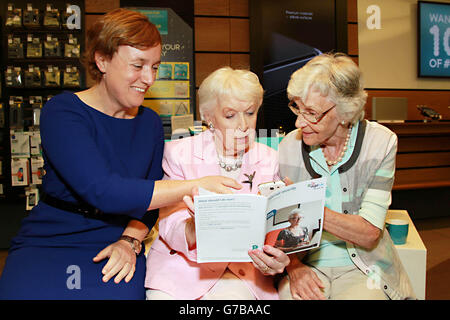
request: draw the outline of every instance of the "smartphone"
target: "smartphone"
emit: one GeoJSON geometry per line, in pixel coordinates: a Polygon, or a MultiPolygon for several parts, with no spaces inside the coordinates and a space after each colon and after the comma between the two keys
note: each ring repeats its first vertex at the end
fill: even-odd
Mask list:
{"type": "Polygon", "coordinates": [[[280,180],[281,181],[275,181],[263,183],[259,184],[258,187],[259,193],[264,196],[268,196],[273,192],[282,188],[285,187],[285,183],[284,182],[280,180]]]}

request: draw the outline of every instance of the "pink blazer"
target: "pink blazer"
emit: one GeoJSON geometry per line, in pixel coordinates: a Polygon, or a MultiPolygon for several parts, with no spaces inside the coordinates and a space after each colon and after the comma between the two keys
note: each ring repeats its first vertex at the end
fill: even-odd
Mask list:
{"type": "MultiPolygon", "coordinates": [[[[209,291],[222,275],[227,267],[248,286],[257,299],[272,300],[278,299],[278,294],[273,284],[273,277],[265,276],[250,263],[235,262],[229,263],[196,263],[196,249],[189,250],[185,237],[185,223],[190,216],[182,202],[176,206],[160,209],[159,235],[150,248],[147,259],[147,271],[144,287],[163,291],[178,299],[192,300],[200,298],[209,291]]],[[[211,175],[220,175],[220,170],[212,133],[208,130],[198,135],[166,143],[163,161],[164,179],[173,179],[177,180],[194,179],[211,175]]],[[[278,160],[276,151],[262,144],[255,143],[252,147],[244,156],[240,176],[238,180],[244,187],[238,193],[258,193],[257,184],[279,179],[278,174],[278,160]],[[243,174],[254,174],[252,189],[248,183],[241,183],[249,179],[243,174]]]]}

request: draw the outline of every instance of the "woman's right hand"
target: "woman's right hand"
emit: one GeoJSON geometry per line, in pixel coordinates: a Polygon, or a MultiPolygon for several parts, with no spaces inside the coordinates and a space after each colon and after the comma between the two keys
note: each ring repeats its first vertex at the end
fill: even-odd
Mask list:
{"type": "Polygon", "coordinates": [[[289,275],[289,281],[291,294],[293,299],[300,300],[325,300],[325,297],[321,289],[324,287],[321,281],[313,270],[308,266],[298,261],[297,263],[291,264],[286,267],[286,269],[289,275]]]}
{"type": "Polygon", "coordinates": [[[237,181],[231,178],[226,177],[222,176],[207,176],[197,179],[196,178],[197,186],[207,190],[215,193],[226,194],[232,193],[232,190],[229,188],[241,190],[242,186],[237,181]]]}
{"type": "Polygon", "coordinates": [[[159,180],[155,181],[155,184],[150,204],[147,210],[152,210],[176,204],[181,200],[183,196],[190,193],[193,187],[200,187],[214,193],[222,193],[220,194],[232,193],[232,189],[240,189],[243,187],[235,180],[227,177],[219,176],[208,176],[202,178],[187,180],[171,180],[169,176],[168,179],[159,180]]]}

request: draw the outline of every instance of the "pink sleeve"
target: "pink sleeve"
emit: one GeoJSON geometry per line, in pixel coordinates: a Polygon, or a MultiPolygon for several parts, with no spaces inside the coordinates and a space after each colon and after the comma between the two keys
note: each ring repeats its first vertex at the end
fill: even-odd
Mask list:
{"type": "Polygon", "coordinates": [[[166,217],[160,220],[159,225],[159,234],[161,238],[165,241],[170,248],[185,255],[189,260],[196,261],[197,257],[197,249],[189,250],[185,235],[185,227],[186,223],[190,216],[186,209],[182,209],[172,213],[166,217]]]}
{"type": "Polygon", "coordinates": [[[274,166],[274,177],[273,181],[277,181],[282,179],[280,174],[279,173],[279,163],[278,152],[276,152],[276,154],[273,158],[275,163],[274,166]]]}
{"type": "Polygon", "coordinates": [[[162,162],[162,166],[164,173],[164,180],[185,180],[181,166],[178,162],[182,155],[181,156],[182,151],[178,148],[176,148],[180,145],[172,142],[169,142],[165,145],[163,158],[162,162]]]}
{"type": "MultiPolygon", "coordinates": [[[[197,249],[189,250],[185,235],[185,225],[190,216],[183,202],[178,203],[178,204],[160,209],[159,234],[161,238],[165,241],[170,248],[184,254],[189,260],[196,261],[197,255],[197,249]]],[[[174,144],[168,143],[165,149],[163,161],[164,179],[167,180],[185,180],[181,166],[177,161],[183,157],[176,151],[180,149],[175,147],[179,144],[174,144]]]]}

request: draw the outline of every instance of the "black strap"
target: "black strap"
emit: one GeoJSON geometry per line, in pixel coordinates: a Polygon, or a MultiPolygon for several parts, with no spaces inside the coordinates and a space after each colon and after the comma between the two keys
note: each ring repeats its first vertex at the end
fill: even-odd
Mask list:
{"type": "MultiPolygon", "coordinates": [[[[345,172],[353,166],[357,159],[361,150],[367,124],[367,120],[362,120],[359,124],[357,135],[357,138],[355,143],[355,147],[351,156],[347,161],[347,162],[342,165],[337,169],[340,174],[345,172]]],[[[307,145],[302,141],[302,155],[304,164],[306,169],[310,175],[313,179],[322,177],[316,171],[312,167],[309,156],[309,154],[311,151],[311,146],[307,145]]]]}
{"type": "Polygon", "coordinates": [[[103,220],[108,215],[102,212],[96,208],[86,203],[84,204],[73,203],[56,198],[45,193],[40,195],[40,200],[47,204],[51,206],[65,211],[69,211],[75,213],[85,216],[87,218],[99,219],[103,220]]]}
{"type": "MultiPolygon", "coordinates": [[[[105,213],[94,207],[86,203],[74,203],[62,200],[54,197],[42,192],[39,200],[53,207],[66,211],[78,214],[90,219],[95,219],[107,222],[107,223],[121,226],[125,227],[132,218],[128,216],[123,214],[113,214],[105,213]]],[[[146,214],[142,222],[148,226],[149,230],[155,225],[158,216],[158,210],[153,210],[157,214],[146,214]]]]}
{"type": "Polygon", "coordinates": [[[347,161],[347,162],[340,166],[338,170],[340,174],[345,172],[351,168],[355,163],[359,156],[364,138],[367,124],[367,120],[361,120],[359,124],[356,141],[355,142],[355,146],[353,152],[351,156],[347,161]]]}
{"type": "Polygon", "coordinates": [[[303,162],[305,166],[306,169],[310,175],[312,179],[314,179],[322,177],[322,175],[318,174],[312,167],[309,157],[309,154],[311,150],[311,148],[308,144],[307,146],[303,141],[301,142],[302,148],[302,154],[303,162]]]}

